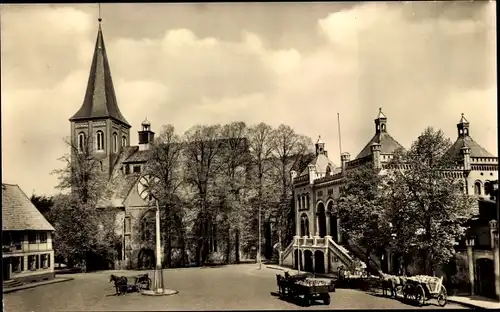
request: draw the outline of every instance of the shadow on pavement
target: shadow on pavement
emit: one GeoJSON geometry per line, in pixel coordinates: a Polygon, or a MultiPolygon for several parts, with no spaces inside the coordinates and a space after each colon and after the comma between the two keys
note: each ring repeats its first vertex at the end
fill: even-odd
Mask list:
{"type": "MultiPolygon", "coordinates": [[[[302,298],[292,298],[287,296],[281,297],[280,296],[279,292],[272,291],[270,292],[271,296],[277,297],[282,301],[283,301],[294,304],[301,307],[306,307],[308,306],[306,301],[302,298]]],[[[320,300],[313,300],[311,306],[318,305],[324,305],[324,303],[320,300]]]]}
{"type": "MultiPolygon", "coordinates": [[[[417,302],[414,300],[398,296],[396,298],[394,297],[389,297],[389,296],[374,292],[366,292],[370,295],[375,297],[384,298],[389,298],[395,300],[397,300],[402,303],[407,305],[412,306],[418,307],[419,306],[418,302],[417,302]]],[[[441,308],[438,304],[430,302],[425,302],[423,306],[421,307],[426,307],[433,306],[441,308]]]]}

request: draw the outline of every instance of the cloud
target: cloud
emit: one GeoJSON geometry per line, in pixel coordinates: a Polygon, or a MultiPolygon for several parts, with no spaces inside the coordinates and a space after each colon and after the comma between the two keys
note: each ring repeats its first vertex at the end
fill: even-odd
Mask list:
{"type": "MultiPolygon", "coordinates": [[[[453,140],[456,136],[456,125],[463,111],[471,123],[471,132],[475,140],[495,155],[497,151],[495,109],[496,97],[494,3],[472,5],[473,9],[464,9],[462,5],[438,5],[368,2],[338,11],[327,12],[312,25],[304,25],[304,29],[316,29],[313,33],[299,34],[299,26],[282,27],[298,33],[282,35],[281,48],[271,45],[268,33],[241,28],[239,40],[225,40],[223,28],[205,28],[203,35],[185,27],[165,28],[160,33],[157,24],[141,23],[142,27],[163,35],[152,38],[139,38],[123,35],[113,37],[103,24],[104,37],[121,112],[132,126],[132,144],[137,143],[134,135],[145,116],[151,121],[154,129],[159,130],[161,125],[172,123],[180,133],[195,124],[223,123],[239,120],[252,124],[263,121],[274,126],[285,123],[314,139],[321,133],[334,162],[338,163],[337,111],[341,114],[343,151],[349,151],[354,158],[374,133],[373,119],[381,106],[389,119],[388,130],[399,142],[408,147],[427,125],[443,129],[453,140]],[[318,44],[305,48],[298,43],[301,36],[316,37],[318,44]],[[286,44],[286,38],[295,38],[294,44],[286,44]]],[[[17,182],[29,189],[50,193],[57,180],[47,173],[61,165],[56,159],[66,151],[61,139],[69,134],[69,118],[77,111],[83,100],[96,34],[95,17],[79,7],[30,6],[26,8],[4,7],[2,14],[2,135],[3,165],[5,181],[17,182]]],[[[137,12],[137,20],[148,19],[137,12]]],[[[293,23],[290,18],[282,22],[293,23]]]]}

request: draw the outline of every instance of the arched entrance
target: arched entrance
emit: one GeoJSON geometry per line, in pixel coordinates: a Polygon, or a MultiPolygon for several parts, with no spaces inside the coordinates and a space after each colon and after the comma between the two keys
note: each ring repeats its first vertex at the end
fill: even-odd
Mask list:
{"type": "Polygon", "coordinates": [[[494,264],[493,260],[485,258],[481,258],[476,260],[476,267],[477,273],[476,277],[477,281],[477,293],[483,296],[493,298],[495,297],[495,280],[493,272],[494,272],[494,264]]]}
{"type": "Polygon", "coordinates": [[[328,202],[327,210],[330,215],[329,226],[330,237],[332,235],[332,239],[337,243],[339,243],[339,237],[338,218],[336,213],[334,210],[333,205],[333,201],[328,202]]]}
{"type": "Polygon", "coordinates": [[[304,270],[304,266],[302,260],[302,251],[298,252],[300,251],[296,249],[294,252],[294,256],[293,267],[294,269],[298,269],[298,265],[300,262],[300,269],[303,270],[304,270]]]}
{"type": "Polygon", "coordinates": [[[300,235],[301,237],[310,235],[309,234],[309,221],[307,215],[308,214],[303,213],[301,216],[301,222],[300,235]]]}
{"type": "Polygon", "coordinates": [[[312,251],[308,250],[305,250],[304,253],[304,270],[308,272],[313,272],[313,255],[312,251]]]}
{"type": "Polygon", "coordinates": [[[314,254],[315,268],[315,272],[320,274],[325,273],[325,268],[324,255],[323,251],[317,250],[314,254]]]}
{"type": "Polygon", "coordinates": [[[141,269],[153,269],[155,265],[155,255],[153,250],[148,248],[143,248],[139,251],[138,258],[138,268],[141,269]]]}
{"type": "Polygon", "coordinates": [[[317,233],[319,234],[319,237],[325,237],[326,235],[326,217],[325,208],[324,204],[320,202],[317,206],[317,211],[316,216],[318,219],[317,225],[318,225],[317,233]]]}

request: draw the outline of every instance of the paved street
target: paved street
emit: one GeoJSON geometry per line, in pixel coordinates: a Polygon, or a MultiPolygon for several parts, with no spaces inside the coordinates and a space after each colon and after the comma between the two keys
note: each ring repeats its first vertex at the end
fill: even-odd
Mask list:
{"type": "MultiPolygon", "coordinates": [[[[391,299],[381,297],[356,290],[338,289],[335,293],[331,293],[332,301],[329,307],[319,303],[310,307],[303,307],[281,300],[272,294],[277,291],[275,274],[284,272],[264,267],[260,272],[255,264],[245,265],[230,266],[219,268],[192,268],[169,270],[165,271],[166,288],[178,290],[178,294],[170,296],[156,297],[145,296],[135,293],[124,296],[114,296],[114,288],[108,281],[110,272],[104,272],[70,275],[76,278],[72,281],[42,286],[11,293],[4,294],[4,311],[13,312],[36,311],[67,311],[98,310],[103,311],[118,310],[137,311],[166,310],[196,310],[279,309],[363,309],[420,308],[391,299]]],[[[118,274],[128,276],[133,276],[140,273],[133,271],[123,271],[118,274]]],[[[441,309],[434,301],[430,301],[428,308],[441,309]]],[[[459,305],[450,303],[444,308],[464,308],[459,305]]]]}

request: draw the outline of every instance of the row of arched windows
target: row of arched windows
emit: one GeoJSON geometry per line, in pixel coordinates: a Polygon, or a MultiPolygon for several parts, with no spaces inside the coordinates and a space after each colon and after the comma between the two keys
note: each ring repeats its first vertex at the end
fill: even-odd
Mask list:
{"type": "MultiPolygon", "coordinates": [[[[482,192],[483,186],[481,182],[482,181],[477,180],[474,184],[474,195],[482,195],[482,192]]],[[[490,181],[485,181],[484,184],[484,195],[490,195],[490,181]]]]}
{"type": "Polygon", "coordinates": [[[305,209],[309,209],[310,205],[310,199],[309,194],[304,194],[306,195],[298,195],[297,200],[297,205],[299,210],[305,209]]]}
{"type": "MultiPolygon", "coordinates": [[[[105,145],[104,132],[100,130],[99,129],[96,133],[96,142],[95,146],[97,151],[102,151],[105,149],[105,145]]],[[[82,153],[87,142],[86,135],[83,131],[78,134],[78,150],[82,153]]],[[[115,131],[113,134],[113,152],[116,153],[118,152],[118,135],[115,131]]],[[[123,147],[127,146],[127,140],[126,136],[122,136],[121,142],[121,146],[123,147]]]]}

